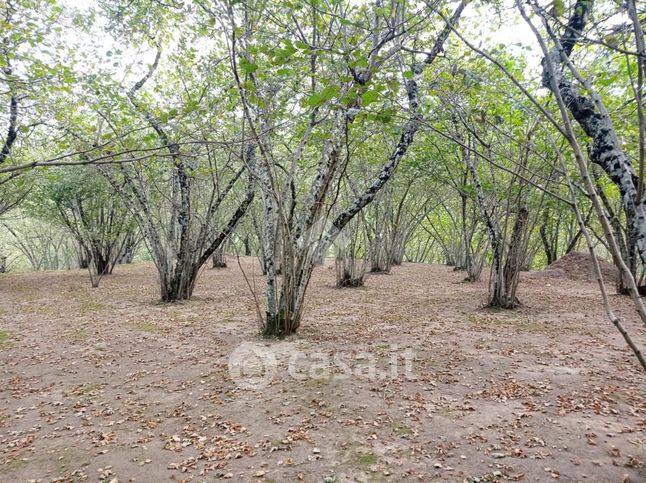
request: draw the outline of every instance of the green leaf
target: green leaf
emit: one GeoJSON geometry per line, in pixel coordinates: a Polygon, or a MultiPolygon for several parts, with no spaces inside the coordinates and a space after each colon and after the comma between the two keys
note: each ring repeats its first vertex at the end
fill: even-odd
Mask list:
{"type": "Polygon", "coordinates": [[[199,107],[199,103],[194,100],[190,100],[184,108],[182,113],[186,114],[190,113],[194,111],[199,107]]]}
{"type": "Polygon", "coordinates": [[[317,93],[312,94],[305,102],[306,105],[313,108],[318,107],[330,100],[338,96],[340,90],[338,86],[328,86],[321,91],[317,93]]]}
{"type": "Polygon", "coordinates": [[[373,90],[369,90],[362,95],[362,106],[366,106],[378,100],[379,94],[377,91],[373,90]]]}
{"type": "Polygon", "coordinates": [[[242,72],[246,74],[251,74],[255,72],[258,68],[258,65],[251,63],[245,59],[243,57],[239,62],[239,66],[242,72]]]}
{"type": "Polygon", "coordinates": [[[387,108],[389,109],[385,109],[380,112],[376,114],[375,119],[376,120],[385,124],[386,124],[390,123],[393,119],[395,112],[392,108],[387,108]]]}
{"type": "Polygon", "coordinates": [[[298,51],[296,47],[292,44],[292,42],[288,40],[283,42],[284,44],[284,48],[276,50],[274,54],[274,58],[273,62],[278,65],[283,64],[289,60],[292,56],[294,54],[298,51]]]}

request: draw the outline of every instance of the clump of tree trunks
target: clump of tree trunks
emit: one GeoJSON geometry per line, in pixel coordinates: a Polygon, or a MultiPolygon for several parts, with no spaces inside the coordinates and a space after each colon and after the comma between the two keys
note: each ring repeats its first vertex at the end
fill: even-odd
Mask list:
{"type": "MultiPolygon", "coordinates": [[[[421,121],[418,81],[424,68],[433,63],[466,5],[462,2],[421,61],[412,59],[412,78],[404,78],[402,83],[409,103],[408,121],[404,124],[390,156],[370,185],[356,196],[328,228],[326,221],[334,189],[349,162],[348,141],[352,127],[366,100],[364,87],[373,81],[388,60],[402,58],[402,37],[409,35],[400,27],[411,20],[401,4],[395,4],[389,16],[394,23],[386,22],[378,15],[371,21],[372,48],[361,56],[367,68],[348,69],[348,80],[340,84],[335,79],[322,94],[317,94],[316,74],[319,60],[315,52],[302,67],[310,77],[313,87],[309,101],[310,112],[309,121],[302,135],[298,135],[287,159],[277,152],[277,138],[268,134],[274,130],[280,99],[284,98],[279,86],[255,75],[259,55],[254,48],[254,33],[261,29],[279,37],[279,31],[272,31],[277,27],[244,6],[228,7],[226,21],[230,60],[246,120],[258,146],[260,155],[254,169],[265,210],[262,229],[264,266],[266,273],[266,304],[263,331],[264,336],[285,336],[294,333],[300,325],[305,293],[314,268],[344,227],[371,202],[389,180],[412,143],[421,121]],[[297,171],[312,136],[318,136],[320,145],[316,173],[308,186],[297,186],[297,171]],[[339,106],[324,105],[328,96],[335,97],[343,91],[348,95],[339,106]],[[261,107],[252,97],[247,86],[251,86],[255,96],[265,99],[261,107]],[[281,278],[276,277],[276,260],[280,260],[281,278]],[[298,193],[305,193],[304,199],[297,200],[298,193]],[[282,156],[284,163],[276,162],[282,156]]],[[[308,25],[313,37],[308,40],[322,51],[334,50],[325,42],[333,42],[346,36],[341,32],[354,27],[333,23],[329,27],[338,30],[339,36],[322,35],[315,22],[308,25]]],[[[294,15],[292,22],[307,22],[319,16],[315,10],[294,15]]],[[[217,21],[218,13],[211,11],[217,21]]],[[[280,145],[286,141],[281,136],[280,145]]]]}
{"type": "Polygon", "coordinates": [[[365,242],[362,228],[357,217],[349,223],[339,237],[338,244],[337,255],[335,259],[336,281],[336,286],[340,288],[354,288],[363,286],[366,272],[365,247],[365,242]]]}
{"type": "Polygon", "coordinates": [[[222,244],[219,248],[214,251],[211,257],[212,259],[212,268],[227,268],[226,258],[223,245],[222,244]]]}
{"type": "Polygon", "coordinates": [[[162,53],[159,47],[155,59],[143,77],[130,88],[127,95],[135,113],[148,123],[153,136],[166,152],[153,164],[145,167],[129,165],[116,170],[110,167],[102,168],[101,172],[126,202],[145,239],[159,274],[162,301],[171,302],[189,299],[192,295],[200,269],[229,236],[243,217],[253,200],[255,192],[255,178],[250,170],[254,163],[256,144],[252,142],[240,142],[235,153],[230,149],[220,150],[209,145],[193,145],[184,152],[175,138],[183,133],[173,133],[157,118],[151,114],[150,108],[136,96],[157,70],[162,53]],[[234,187],[246,178],[246,188],[241,200],[235,203],[234,187]],[[201,175],[196,160],[212,168],[209,174],[201,175]],[[227,219],[223,218],[226,211],[230,213],[227,219]],[[158,179],[167,181],[160,186],[158,179]],[[215,225],[219,218],[221,225],[215,225]]]}

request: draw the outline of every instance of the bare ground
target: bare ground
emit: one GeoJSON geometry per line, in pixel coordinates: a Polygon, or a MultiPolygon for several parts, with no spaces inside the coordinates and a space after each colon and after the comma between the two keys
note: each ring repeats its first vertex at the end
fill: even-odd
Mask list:
{"type": "MultiPolygon", "coordinates": [[[[603,314],[595,284],[561,278],[524,276],[519,292],[523,307],[500,313],[482,309],[487,283],[459,283],[463,275],[447,267],[407,264],[386,275],[369,276],[365,288],[334,289],[334,272],[328,267],[318,268],[311,283],[305,319],[298,335],[283,341],[263,341],[256,336],[255,304],[235,260],[229,260],[229,269],[204,271],[191,302],[172,305],[158,304],[155,268],[145,263],[119,268],[92,290],[84,272],[7,274],[0,277],[0,480],[141,482],[218,480],[279,482],[412,481],[646,481],[646,378],[603,314]],[[275,354],[278,365],[269,386],[261,389],[241,388],[229,375],[228,360],[241,344],[255,344],[275,354]],[[401,374],[376,378],[359,370],[372,359],[380,369],[389,370],[391,358],[407,349],[414,353],[411,377],[401,374]],[[338,367],[320,377],[306,377],[316,355],[341,354],[355,372],[343,378],[338,367]],[[295,378],[287,370],[287,357],[302,350],[295,378]]],[[[646,330],[636,322],[628,299],[614,296],[613,302],[643,347],[646,330]]],[[[242,262],[250,281],[263,288],[257,265],[250,258],[242,262]]]]}

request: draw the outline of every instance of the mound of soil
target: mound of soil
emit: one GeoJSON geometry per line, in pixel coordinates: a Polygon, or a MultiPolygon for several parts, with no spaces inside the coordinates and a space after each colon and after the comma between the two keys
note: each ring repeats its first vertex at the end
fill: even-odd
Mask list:
{"type": "MultiPolygon", "coordinates": [[[[544,271],[551,275],[560,276],[564,276],[572,280],[588,282],[595,282],[596,280],[593,261],[589,253],[579,252],[571,252],[546,267],[544,271]]],[[[608,283],[615,283],[617,276],[617,270],[613,264],[604,259],[598,257],[604,281],[608,283]]]]}

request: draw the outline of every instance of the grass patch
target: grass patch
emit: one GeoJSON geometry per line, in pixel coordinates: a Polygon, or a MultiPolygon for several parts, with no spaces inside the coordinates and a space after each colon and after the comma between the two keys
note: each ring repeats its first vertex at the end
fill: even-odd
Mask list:
{"type": "Polygon", "coordinates": [[[303,382],[300,383],[303,384],[307,387],[313,388],[317,388],[329,385],[333,380],[333,374],[325,375],[315,375],[313,378],[307,375],[307,379],[303,382]]]}
{"type": "Polygon", "coordinates": [[[201,317],[197,315],[191,315],[183,317],[179,320],[182,324],[182,326],[187,327],[189,327],[197,324],[201,321],[201,317]]]}
{"type": "Polygon", "coordinates": [[[436,408],[434,412],[437,416],[452,420],[457,420],[462,418],[463,414],[460,410],[442,406],[436,408]]]}
{"type": "Polygon", "coordinates": [[[20,458],[13,459],[5,460],[4,464],[0,464],[0,474],[7,474],[18,470],[23,467],[27,465],[27,460],[20,458]]]}
{"type": "Polygon", "coordinates": [[[354,460],[357,465],[364,466],[371,466],[377,464],[379,458],[372,452],[357,452],[354,456],[354,460]]]}
{"type": "Polygon", "coordinates": [[[105,305],[101,303],[91,300],[82,300],[80,303],[80,310],[82,313],[86,313],[99,312],[105,310],[105,305]]]}
{"type": "Polygon", "coordinates": [[[414,434],[414,430],[409,426],[401,421],[394,420],[391,424],[391,427],[394,433],[402,437],[409,437],[414,434]]]}
{"type": "Polygon", "coordinates": [[[8,331],[4,330],[0,330],[0,349],[4,349],[12,347],[11,336],[11,335],[8,331]]]}
{"type": "Polygon", "coordinates": [[[292,443],[285,439],[281,440],[280,439],[276,439],[271,442],[271,446],[272,450],[285,451],[291,450],[292,446],[292,443]]]}
{"type": "Polygon", "coordinates": [[[29,302],[24,304],[20,307],[20,311],[25,314],[33,314],[53,316],[57,315],[58,312],[52,308],[43,307],[39,305],[34,303],[29,302]]]}
{"type": "Polygon", "coordinates": [[[550,332],[558,329],[551,324],[542,322],[535,319],[524,319],[516,318],[498,317],[492,314],[483,314],[479,315],[471,313],[467,315],[467,321],[471,324],[481,329],[494,328],[510,328],[527,332],[533,333],[550,332]]]}

